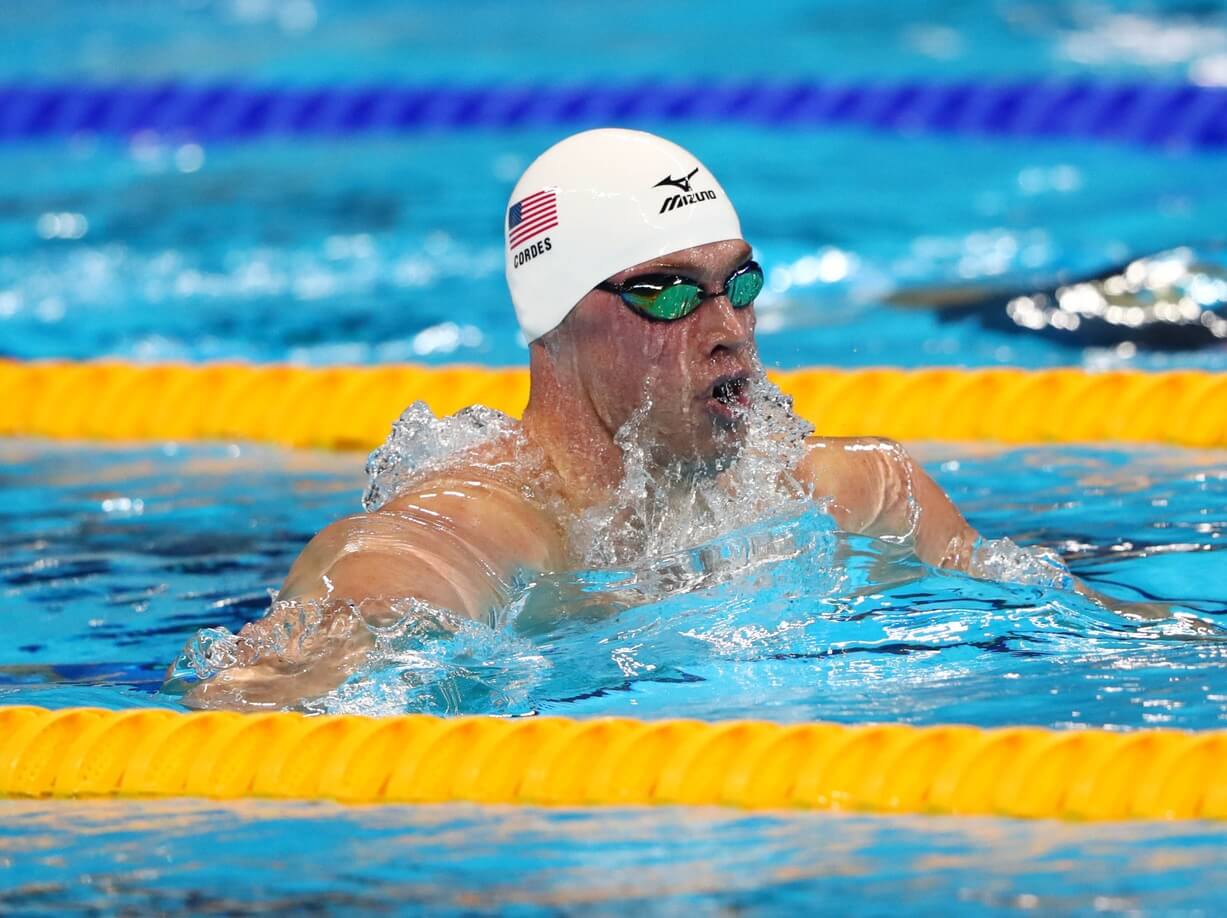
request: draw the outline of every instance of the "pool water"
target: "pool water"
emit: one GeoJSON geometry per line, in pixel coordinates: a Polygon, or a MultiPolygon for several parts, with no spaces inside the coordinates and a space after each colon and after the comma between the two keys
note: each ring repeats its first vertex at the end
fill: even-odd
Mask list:
{"type": "MultiPolygon", "coordinates": [[[[317,703],[316,710],[382,714],[398,712],[666,716],[1004,725],[1219,728],[1227,726],[1226,643],[1220,590],[1227,482],[1223,452],[1170,449],[926,447],[918,453],[983,535],[1058,548],[1078,576],[1120,599],[1162,600],[1211,624],[1205,635],[1183,619],[1130,622],[1066,590],[984,581],[928,568],[875,540],[844,536],[818,511],[728,534],[705,548],[648,559],[630,569],[540,576],[525,604],[566,610],[562,619],[469,623],[456,638],[410,628],[377,667],[317,703]]],[[[234,630],[262,613],[293,559],[315,530],[360,506],[359,457],[248,446],[87,447],[17,440],[3,443],[3,581],[12,646],[0,672],[0,702],[48,705],[177,705],[175,695],[158,695],[165,668],[197,629],[220,625],[234,630]]]]}
{"type": "MultiPolygon", "coordinates": [[[[876,542],[837,534],[820,512],[773,520],[629,570],[550,575],[524,585],[524,602],[564,598],[576,612],[558,621],[473,624],[455,641],[422,631],[399,635],[383,665],[313,704],[316,710],[773,719],[1207,730],[1227,727],[1222,544],[1227,523],[1227,452],[1170,449],[909,444],[983,534],[1058,549],[1078,576],[1116,597],[1170,602],[1180,616],[1150,623],[1122,619],[1067,591],[938,574],[876,542]],[[760,567],[737,563],[751,550],[772,554],[760,567]]],[[[1215,914],[1227,874],[1227,829],[1206,823],[1081,825],[1018,821],[672,809],[575,811],[488,807],[362,807],[253,801],[0,801],[0,913],[309,911],[720,914],[733,912],[1215,914]]],[[[183,136],[0,145],[0,356],[351,363],[525,363],[502,279],[501,215],[518,172],[558,135],[525,130],[203,145],[183,136]]],[[[0,82],[101,83],[174,79],[301,85],[723,78],[932,80],[1064,77],[1227,83],[1227,11],[1188,2],[892,3],[515,4],[417,5],[395,0],[190,0],[152,5],[103,0],[10,0],[0,12],[0,82]]],[[[1227,210],[1221,158],[1090,144],[664,124],[645,124],[694,149],[721,179],[769,276],[760,305],[759,343],[767,366],[962,365],[1227,368],[1222,346],[1164,352],[1130,341],[1092,347],[893,302],[916,287],[1029,289],[1172,246],[1221,244],[1227,210]]],[[[178,695],[161,691],[165,670],[196,631],[258,618],[300,547],[327,521],[359,509],[362,457],[224,443],[103,446],[12,438],[0,442],[0,704],[180,707],[178,695]]]]}
{"type": "Polygon", "coordinates": [[[244,914],[261,911],[337,914],[398,912],[455,915],[624,914],[720,916],[734,914],[897,915],[902,905],[909,913],[958,916],[987,914],[1212,915],[1207,890],[1221,889],[1227,877],[1221,828],[1201,823],[1066,824],[1046,821],[776,813],[754,814],[704,808],[578,811],[457,805],[349,807],[321,803],[166,801],[25,801],[9,803],[0,834],[7,865],[0,888],[0,910],[13,914],[190,913],[244,914]]]}
{"type": "Polygon", "coordinates": [[[124,0],[10,0],[4,12],[9,28],[0,61],[0,79],[81,77],[97,80],[189,74],[202,78],[247,78],[294,83],[386,78],[452,81],[483,79],[565,81],[581,77],[639,79],[667,74],[688,77],[821,74],[844,79],[942,74],[960,78],[1042,73],[1061,76],[1116,75],[1138,79],[1215,81],[1227,43],[1227,14],[1219,6],[1176,0],[1082,4],[1077,2],[953,4],[937,13],[926,0],[905,0],[867,5],[850,0],[787,0],[750,6],[728,2],[660,4],[634,0],[615,6],[584,0],[563,7],[547,2],[523,10],[492,0],[475,0],[462,20],[445,7],[385,0],[200,0],[135,7],[124,0]],[[684,32],[690,47],[671,41],[684,32]]]}
{"type": "MultiPolygon", "coordinates": [[[[183,148],[138,140],[128,150],[100,144],[49,149],[0,147],[0,353],[20,357],[287,360],[311,364],[463,361],[512,366],[528,360],[503,281],[502,216],[513,182],[533,157],[559,138],[551,132],[525,132],[211,147],[184,163],[183,148]]],[[[766,365],[1000,365],[1170,368],[1227,366],[1227,352],[1221,344],[1184,352],[1154,352],[1135,345],[1079,347],[1022,330],[1000,331],[973,317],[889,305],[888,297],[917,287],[998,287],[1030,291],[1060,276],[1097,271],[1137,255],[1219,239],[1227,219],[1220,160],[1106,147],[867,135],[855,132],[792,132],[730,127],[669,129],[668,136],[699,151],[738,206],[744,232],[767,271],[768,285],[758,304],[760,348],[766,365]]]]}
{"type": "MultiPolygon", "coordinates": [[[[24,357],[113,355],[144,360],[237,358],[315,363],[442,362],[522,363],[527,355],[509,307],[502,274],[502,216],[514,181],[532,158],[558,139],[557,131],[519,130],[201,145],[188,138],[137,135],[126,144],[82,136],[56,144],[0,144],[0,354],[24,357]]],[[[273,83],[602,81],[627,85],[650,77],[880,80],[1065,77],[1227,81],[1227,16],[1218,7],[1185,4],[956,4],[937,17],[925,3],[806,3],[669,5],[544,5],[535,16],[492,2],[472,7],[462,34],[451,10],[375,0],[214,0],[135,9],[124,2],[6,3],[0,79],[98,83],[178,77],[273,83]],[[684,27],[686,53],[668,37],[684,27]]],[[[1081,143],[902,136],[843,130],[794,130],[646,123],[699,153],[739,207],[743,229],[769,273],[758,329],[768,365],[1227,366],[1224,347],[1156,354],[1129,342],[1089,348],[991,328],[976,320],[890,306],[890,295],[919,286],[1001,285],[1020,290],[1174,246],[1220,242],[1227,214],[1221,158],[1081,143]]]]}

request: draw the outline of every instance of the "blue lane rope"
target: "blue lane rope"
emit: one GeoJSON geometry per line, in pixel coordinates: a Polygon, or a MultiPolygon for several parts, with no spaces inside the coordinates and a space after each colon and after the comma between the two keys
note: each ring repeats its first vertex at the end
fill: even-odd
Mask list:
{"type": "Polygon", "coordinates": [[[1181,150],[1211,151],[1227,148],[1227,89],[1183,84],[1106,83],[1079,81],[837,84],[817,81],[717,83],[652,81],[620,86],[598,85],[277,87],[232,83],[194,84],[177,82],[105,85],[0,84],[0,143],[92,135],[125,138],[143,132],[184,140],[241,141],[271,136],[344,136],[360,134],[672,122],[732,122],[782,127],[863,126],[892,132],[1087,139],[1181,150]]]}

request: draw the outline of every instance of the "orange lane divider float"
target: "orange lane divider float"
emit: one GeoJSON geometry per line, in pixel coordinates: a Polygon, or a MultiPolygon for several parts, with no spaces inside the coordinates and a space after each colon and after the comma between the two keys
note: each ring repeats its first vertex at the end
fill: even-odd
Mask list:
{"type": "MultiPolygon", "coordinates": [[[[524,369],[400,366],[311,368],[282,365],[205,364],[199,365],[139,365],[110,361],[68,362],[24,362],[0,360],[0,434],[95,440],[253,440],[290,446],[337,449],[368,449],[383,441],[394,419],[411,401],[424,400],[441,416],[478,403],[518,416],[528,399],[528,376],[524,369]]],[[[1047,442],[1148,442],[1207,447],[1227,446],[1227,375],[1199,371],[1090,373],[1073,369],[1038,370],[998,369],[843,370],[812,368],[771,373],[772,378],[794,399],[796,411],[829,436],[873,434],[896,438],[1024,443],[1047,442]]]]}
{"type": "Polygon", "coordinates": [[[1227,731],[1053,731],[1037,728],[781,725],[766,722],[604,719],[397,716],[389,718],[218,713],[184,714],[163,710],[47,709],[0,707],[0,797],[169,797],[330,799],[349,803],[472,802],[570,806],[667,804],[902,813],[936,813],[1082,819],[1227,819],[1227,731]]]}

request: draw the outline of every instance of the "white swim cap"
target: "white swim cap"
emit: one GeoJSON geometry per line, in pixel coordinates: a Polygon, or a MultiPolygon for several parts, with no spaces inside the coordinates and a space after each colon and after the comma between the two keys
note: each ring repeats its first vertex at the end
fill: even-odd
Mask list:
{"type": "Polygon", "coordinates": [[[507,281],[521,329],[530,342],[556,327],[595,285],[635,264],[698,245],[741,238],[740,222],[722,187],[692,154],[675,144],[649,133],[622,129],[596,129],[572,135],[547,150],[528,167],[512,193],[505,222],[507,281]]]}

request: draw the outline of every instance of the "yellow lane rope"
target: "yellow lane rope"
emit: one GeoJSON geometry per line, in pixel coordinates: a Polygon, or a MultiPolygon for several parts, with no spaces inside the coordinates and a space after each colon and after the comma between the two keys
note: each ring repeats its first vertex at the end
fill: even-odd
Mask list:
{"type": "Polygon", "coordinates": [[[0,797],[172,796],[177,797],[331,799],[349,803],[463,801],[571,806],[667,804],[912,813],[978,814],[1017,817],[1088,819],[1227,819],[1227,731],[1192,733],[1156,730],[1127,733],[1010,728],[805,725],[786,726],[763,722],[640,721],[625,719],[435,717],[418,715],[383,718],[222,713],[182,714],[166,710],[0,708],[0,797]]]}
{"type": "MultiPolygon", "coordinates": [[[[100,795],[331,798],[348,802],[462,800],[572,805],[665,803],[1082,818],[1227,818],[1227,731],[1115,733],[1008,728],[799,725],[617,720],[305,717],[292,714],[177,714],[163,710],[109,711],[0,708],[0,796],[96,796],[100,795]]],[[[324,448],[369,448],[381,441],[404,406],[420,398],[442,415],[478,402],[517,415],[527,400],[528,378],[523,370],[412,367],[325,368],[0,361],[0,434],[107,440],[239,439],[324,448]]],[[[992,370],[806,370],[772,374],[803,414],[829,435],[878,434],[903,439],[992,440],[1003,442],[1147,441],[1200,446],[1227,446],[1227,374],[992,370]]]]}
{"type": "MultiPolygon", "coordinates": [[[[253,440],[300,447],[369,449],[385,439],[392,422],[411,401],[424,400],[441,416],[478,402],[517,416],[527,402],[528,378],[524,369],[410,366],[309,368],[280,365],[136,365],[117,362],[0,362],[0,435],[32,435],[73,439],[120,440],[253,440]]],[[[772,378],[795,399],[796,411],[831,436],[874,434],[900,439],[977,440],[1011,443],[1129,441],[1212,447],[1227,446],[1227,375],[1199,371],[1090,373],[1071,369],[1029,371],[1013,369],[836,370],[815,368],[773,373],[772,378]]]]}

